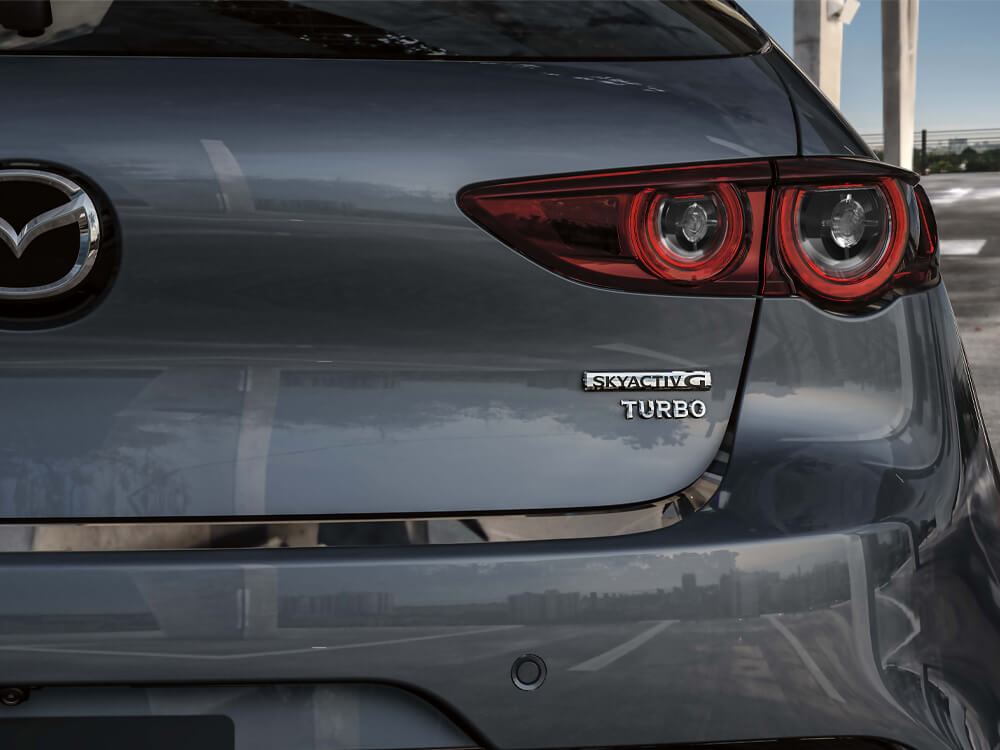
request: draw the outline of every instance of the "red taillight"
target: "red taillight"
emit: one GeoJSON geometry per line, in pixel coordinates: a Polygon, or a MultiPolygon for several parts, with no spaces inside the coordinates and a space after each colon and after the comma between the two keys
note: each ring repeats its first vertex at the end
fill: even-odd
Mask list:
{"type": "Polygon", "coordinates": [[[772,253],[797,292],[836,309],[859,307],[908,288],[922,287],[937,280],[936,239],[928,229],[934,218],[922,190],[914,187],[918,178],[914,173],[874,162],[851,159],[818,158],[812,159],[778,160],[772,253]]]}
{"type": "Polygon", "coordinates": [[[461,192],[458,203],[467,214],[506,243],[550,269],[581,282],[630,291],[746,296],[800,294],[837,310],[863,306],[902,288],[926,285],[936,280],[937,260],[933,216],[915,174],[867,160],[817,158],[644,169],[473,186],[461,192]],[[768,192],[773,190],[772,213],[768,217],[768,192]]]}
{"type": "Polygon", "coordinates": [[[629,291],[731,295],[751,295],[757,292],[767,190],[773,173],[767,161],[736,164],[637,170],[524,181],[472,187],[459,193],[459,205],[470,217],[512,247],[550,269],[581,282],[629,291]]]}
{"type": "Polygon", "coordinates": [[[650,187],[641,191],[630,201],[625,229],[627,244],[645,268],[668,282],[689,283],[705,282],[721,277],[746,249],[744,241],[746,232],[745,219],[740,197],[731,185],[722,183],[707,191],[692,193],[685,189],[670,191],[650,187]]]}
{"type": "Polygon", "coordinates": [[[781,259],[800,287],[820,297],[836,302],[854,301],[878,296],[889,284],[902,259],[907,244],[906,209],[900,186],[892,177],[871,183],[811,188],[782,188],[778,201],[776,234],[781,259]]]}

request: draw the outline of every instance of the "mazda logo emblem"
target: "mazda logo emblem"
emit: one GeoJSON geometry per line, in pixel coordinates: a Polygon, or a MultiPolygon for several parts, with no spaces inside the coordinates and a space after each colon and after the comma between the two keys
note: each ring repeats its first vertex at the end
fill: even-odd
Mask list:
{"type": "Polygon", "coordinates": [[[0,279],[0,300],[25,300],[49,298],[65,293],[79,285],[90,273],[97,259],[100,245],[100,220],[94,203],[81,187],[66,177],[45,171],[24,169],[0,170],[0,183],[37,183],[56,189],[66,197],[66,202],[48,210],[41,211],[17,230],[3,217],[3,204],[0,207],[0,252],[10,251],[18,261],[27,253],[32,253],[31,245],[37,239],[56,229],[72,225],[77,226],[79,241],[72,266],[61,277],[50,282],[28,286],[5,286],[5,279],[0,279]]]}

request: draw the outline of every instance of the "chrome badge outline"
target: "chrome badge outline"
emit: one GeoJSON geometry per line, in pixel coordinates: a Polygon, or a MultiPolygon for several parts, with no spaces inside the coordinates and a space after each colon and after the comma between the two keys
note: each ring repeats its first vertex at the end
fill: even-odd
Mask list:
{"type": "Polygon", "coordinates": [[[589,391],[707,391],[711,389],[712,383],[711,373],[707,370],[671,370],[663,371],[583,371],[583,391],[589,391]]]}
{"type": "Polygon", "coordinates": [[[45,233],[64,226],[76,224],[79,231],[79,244],[75,261],[71,269],[58,280],[45,284],[28,287],[12,287],[0,286],[0,300],[26,300],[52,297],[65,293],[80,284],[92,270],[97,259],[101,237],[99,216],[95,204],[83,189],[70,179],[54,173],[30,169],[0,169],[0,182],[31,182],[43,184],[57,189],[67,197],[66,203],[44,212],[29,220],[21,230],[17,231],[4,219],[0,216],[0,243],[5,246],[19,259],[31,243],[45,233]]]}

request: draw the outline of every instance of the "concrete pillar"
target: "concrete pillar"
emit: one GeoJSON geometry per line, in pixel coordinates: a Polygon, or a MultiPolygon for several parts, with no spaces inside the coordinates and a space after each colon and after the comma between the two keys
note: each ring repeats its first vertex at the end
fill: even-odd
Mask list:
{"type": "Polygon", "coordinates": [[[882,0],[882,49],[884,157],[884,161],[909,169],[913,167],[914,114],[919,0],[882,0]]]}
{"type": "Polygon", "coordinates": [[[858,0],[794,0],[794,60],[836,107],[840,106],[841,64],[843,44],[843,26],[850,23],[859,5],[858,0]]]}

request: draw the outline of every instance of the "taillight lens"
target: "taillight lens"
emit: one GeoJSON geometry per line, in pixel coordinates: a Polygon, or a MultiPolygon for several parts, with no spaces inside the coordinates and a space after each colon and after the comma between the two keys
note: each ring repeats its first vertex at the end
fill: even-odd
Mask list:
{"type": "Polygon", "coordinates": [[[868,298],[878,293],[887,285],[902,259],[908,238],[906,208],[902,193],[904,189],[891,178],[872,184],[851,184],[813,188],[783,188],[778,204],[777,227],[778,244],[782,261],[802,287],[823,298],[839,302],[868,298]]]}
{"type": "Polygon", "coordinates": [[[769,253],[790,283],[793,292],[810,298],[823,306],[844,311],[862,309],[911,289],[936,283],[938,261],[932,211],[914,173],[880,163],[857,159],[809,158],[776,160],[777,178],[771,247],[769,253]]]}
{"type": "Polygon", "coordinates": [[[623,290],[682,294],[751,295],[757,292],[768,186],[773,174],[767,161],[735,164],[639,170],[521,181],[471,187],[459,193],[459,205],[470,217],[512,247],[554,271],[581,282],[623,290]]]}
{"type": "Polygon", "coordinates": [[[665,280],[683,283],[705,282],[721,277],[747,248],[744,244],[745,218],[739,194],[731,185],[721,184],[709,190],[692,193],[685,190],[669,192],[652,188],[643,190],[631,200],[626,231],[628,244],[644,267],[665,280]]]}
{"type": "Polygon", "coordinates": [[[473,219],[514,248],[552,270],[584,283],[632,291],[746,296],[799,294],[836,310],[861,309],[908,288],[930,285],[937,280],[936,234],[932,212],[914,173],[862,159],[808,158],[636,170],[527,180],[470,187],[459,194],[459,206],[473,219]]]}

